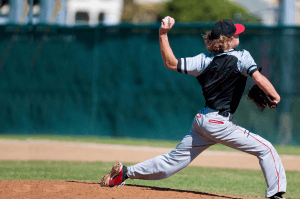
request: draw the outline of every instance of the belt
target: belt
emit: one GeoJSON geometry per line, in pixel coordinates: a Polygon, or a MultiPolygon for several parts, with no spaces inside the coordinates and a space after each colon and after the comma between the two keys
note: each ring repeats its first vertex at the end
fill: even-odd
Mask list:
{"type": "MultiPolygon", "coordinates": [[[[218,111],[218,114],[222,116],[226,117],[230,116],[229,117],[230,122],[233,118],[233,114],[229,113],[231,112],[225,111],[218,111]]],[[[215,110],[210,108],[207,106],[207,105],[205,107],[210,109],[213,110],[215,110]]]]}

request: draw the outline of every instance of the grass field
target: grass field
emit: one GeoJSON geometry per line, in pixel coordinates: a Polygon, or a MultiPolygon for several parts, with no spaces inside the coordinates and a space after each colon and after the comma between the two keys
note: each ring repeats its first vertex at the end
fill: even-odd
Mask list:
{"type": "MultiPolygon", "coordinates": [[[[177,189],[199,191],[202,192],[249,197],[258,197],[263,198],[266,187],[262,172],[260,171],[228,169],[220,169],[197,167],[187,167],[169,178],[157,181],[127,180],[125,184],[131,184],[161,187],[177,189]]],[[[103,176],[108,172],[114,163],[94,162],[78,162],[56,161],[0,161],[0,180],[51,180],[86,181],[99,182],[103,176]]],[[[300,198],[300,172],[287,172],[288,188],[286,198],[300,198]]]]}
{"type": "MultiPolygon", "coordinates": [[[[173,141],[144,139],[124,138],[113,138],[105,137],[89,136],[83,137],[77,136],[75,137],[54,135],[26,135],[28,136],[20,135],[0,135],[0,139],[29,140],[27,139],[36,140],[54,140],[61,141],[80,142],[84,142],[104,144],[117,144],[121,145],[140,146],[163,147],[171,148],[175,148],[180,141],[173,141]]],[[[300,156],[300,146],[284,146],[274,145],[277,151],[281,155],[296,155],[300,156]]],[[[216,144],[208,149],[209,150],[232,151],[236,151],[236,150],[220,144],[216,144]]]]}
{"type": "MultiPolygon", "coordinates": [[[[246,170],[194,167],[190,166],[182,170],[171,177],[166,179],[157,181],[127,180],[126,183],[131,184],[189,190],[211,193],[249,197],[258,197],[263,198],[266,187],[262,172],[260,171],[246,170]]],[[[0,161],[0,180],[57,180],[100,181],[104,174],[108,172],[114,163],[98,162],[79,162],[57,161],[0,161]]],[[[23,136],[1,135],[0,139],[27,140],[55,140],[60,141],[85,142],[107,144],[115,144],[137,146],[170,147],[176,147],[179,141],[171,141],[136,139],[127,138],[125,139],[117,138],[117,139],[98,137],[80,137],[58,136],[23,136]]],[[[285,198],[296,198],[300,199],[300,172],[291,171],[287,171],[288,189],[285,198]]],[[[296,155],[300,155],[300,146],[275,146],[279,154],[296,155]]],[[[222,145],[216,145],[210,148],[210,150],[233,151],[235,150],[222,145]]]]}

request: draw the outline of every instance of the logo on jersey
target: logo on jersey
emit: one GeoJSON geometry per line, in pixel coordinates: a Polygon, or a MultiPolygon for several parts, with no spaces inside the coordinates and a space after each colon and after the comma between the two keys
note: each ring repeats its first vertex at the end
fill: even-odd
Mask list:
{"type": "Polygon", "coordinates": [[[217,120],[209,119],[209,122],[217,124],[224,124],[224,122],[217,120]]]}

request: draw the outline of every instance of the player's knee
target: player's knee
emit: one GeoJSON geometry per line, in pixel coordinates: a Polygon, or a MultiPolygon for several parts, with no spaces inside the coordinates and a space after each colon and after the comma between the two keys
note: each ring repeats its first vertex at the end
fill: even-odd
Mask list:
{"type": "Polygon", "coordinates": [[[170,177],[172,174],[167,171],[162,171],[158,173],[158,175],[160,179],[164,179],[170,177]]]}
{"type": "Polygon", "coordinates": [[[263,156],[272,154],[273,151],[275,151],[275,149],[273,145],[268,141],[266,141],[265,143],[264,141],[264,146],[262,151],[261,154],[263,156]]]}

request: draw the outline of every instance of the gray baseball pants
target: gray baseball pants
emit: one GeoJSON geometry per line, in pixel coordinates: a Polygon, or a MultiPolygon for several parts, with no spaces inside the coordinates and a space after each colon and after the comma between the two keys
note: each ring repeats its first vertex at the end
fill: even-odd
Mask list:
{"type": "Polygon", "coordinates": [[[209,147],[217,143],[220,143],[232,148],[257,156],[267,184],[266,197],[270,197],[279,192],[286,192],[287,183],[286,178],[285,171],[280,158],[277,152],[271,143],[263,138],[243,128],[232,123],[230,116],[226,117],[219,115],[218,111],[205,107],[195,116],[191,130],[183,139],[174,150],[169,153],[161,155],[129,167],[127,175],[132,179],[154,180],[158,180],[166,178],[174,174],[184,168],[198,156],[202,152],[209,147]]]}

